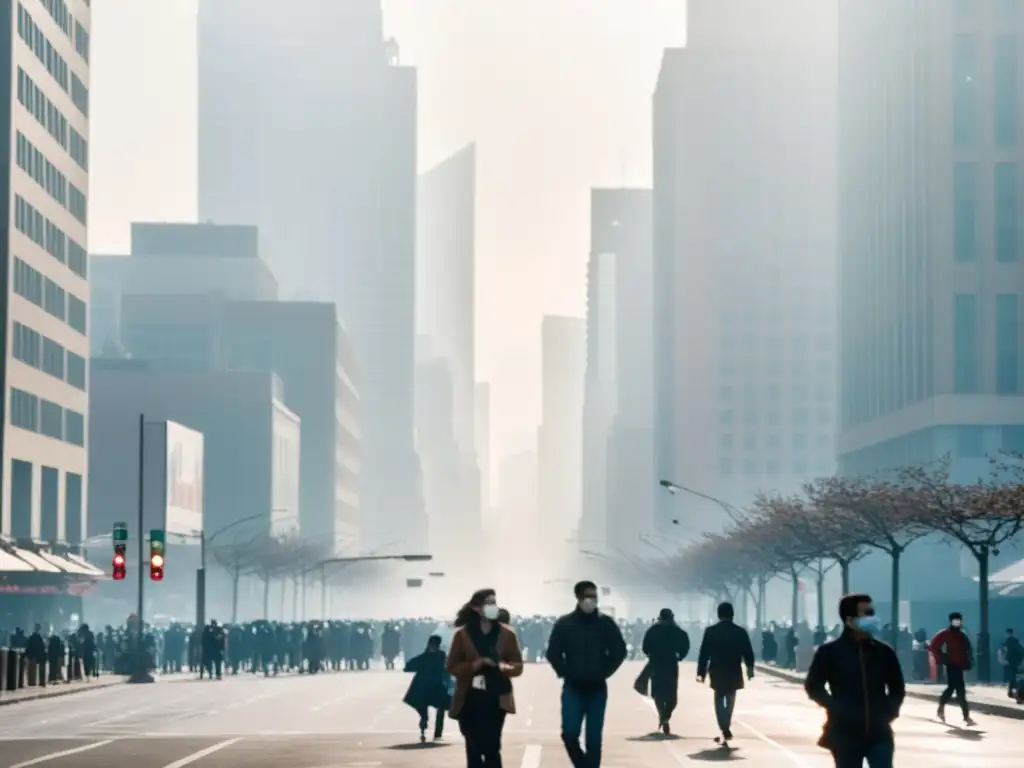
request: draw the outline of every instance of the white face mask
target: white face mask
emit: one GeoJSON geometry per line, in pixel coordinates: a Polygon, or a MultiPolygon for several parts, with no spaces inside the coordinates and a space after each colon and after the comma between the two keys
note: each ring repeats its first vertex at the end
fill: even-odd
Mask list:
{"type": "Polygon", "coordinates": [[[951,621],[951,626],[955,628],[960,628],[962,624],[962,621],[958,619],[951,621]]]}
{"type": "Polygon", "coordinates": [[[597,608],[598,602],[596,598],[584,598],[580,603],[580,607],[583,612],[588,613],[593,613],[597,608]]]}
{"type": "Polygon", "coordinates": [[[482,614],[484,618],[490,621],[494,621],[498,618],[500,611],[496,604],[485,604],[483,607],[482,614]]]}

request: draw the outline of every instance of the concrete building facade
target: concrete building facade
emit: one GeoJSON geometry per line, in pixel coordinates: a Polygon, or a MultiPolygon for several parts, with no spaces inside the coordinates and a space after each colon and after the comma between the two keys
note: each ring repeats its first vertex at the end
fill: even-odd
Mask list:
{"type": "MultiPolygon", "coordinates": [[[[1024,263],[1021,225],[1024,201],[1024,120],[1021,95],[1023,14],[1016,2],[884,3],[842,3],[839,20],[839,112],[840,394],[839,471],[849,476],[952,457],[954,479],[969,482],[988,473],[987,454],[1024,450],[1024,263]]],[[[956,549],[924,542],[909,549],[903,561],[903,588],[914,598],[976,595],[973,566],[960,571],[956,549]]],[[[868,558],[856,574],[868,590],[881,581],[877,560],[868,558]]]]}
{"type": "MultiPolygon", "coordinates": [[[[169,371],[139,360],[94,359],[91,390],[89,536],[108,535],[116,521],[135,521],[138,487],[139,435],[139,415],[150,421],[173,421],[204,434],[204,526],[210,535],[243,518],[261,514],[264,519],[241,525],[218,544],[250,539],[273,532],[300,515],[300,419],[284,405],[285,392],[280,378],[269,372],[237,371],[169,371]]],[[[199,566],[197,546],[180,547],[172,540],[165,581],[154,588],[161,590],[161,612],[192,616],[195,593],[195,567],[199,566]]],[[[215,606],[227,600],[228,589],[210,591],[215,606]]],[[[224,604],[216,615],[229,615],[224,604]]],[[[212,563],[217,552],[210,553],[212,563]]]]}
{"type": "Polygon", "coordinates": [[[362,450],[361,501],[368,527],[362,533],[369,548],[380,547],[405,531],[424,530],[419,461],[414,449],[415,292],[417,84],[415,68],[398,65],[398,45],[384,40],[380,0],[322,0],[305,9],[302,23],[283,23],[279,4],[263,0],[204,0],[199,7],[199,209],[201,219],[227,223],[255,223],[266,237],[284,294],[336,302],[354,342],[363,382],[361,390],[362,450]]]}
{"type": "MultiPolygon", "coordinates": [[[[767,5],[753,0],[691,0],[687,47],[665,51],[654,103],[654,306],[655,436],[657,476],[737,504],[747,504],[757,490],[792,492],[810,477],[832,473],[835,426],[835,180],[834,123],[836,41],[834,4],[802,0],[767,5]]],[[[677,519],[684,504],[687,517],[713,529],[727,520],[719,508],[692,498],[657,494],[657,520],[677,519]]]]}
{"type": "Polygon", "coordinates": [[[582,488],[583,474],[582,451],[586,333],[585,321],[581,318],[551,315],[543,317],[541,330],[542,352],[542,421],[538,431],[538,501],[540,526],[550,541],[560,543],[577,535],[582,508],[582,488]]]}
{"type": "Polygon", "coordinates": [[[0,358],[0,431],[2,494],[0,498],[0,532],[14,538],[79,543],[83,537],[87,493],[88,349],[87,199],[89,166],[89,103],[91,10],[87,1],[35,2],[8,0],[0,4],[0,65],[5,85],[2,116],[4,174],[0,192],[8,220],[0,247],[4,279],[0,299],[4,353],[0,358]]]}

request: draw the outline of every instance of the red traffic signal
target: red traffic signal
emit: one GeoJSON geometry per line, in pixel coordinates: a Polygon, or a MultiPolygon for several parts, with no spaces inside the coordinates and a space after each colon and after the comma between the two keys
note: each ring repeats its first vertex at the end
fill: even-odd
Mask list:
{"type": "Polygon", "coordinates": [[[160,581],[163,579],[164,563],[164,557],[160,554],[155,553],[150,555],[150,579],[156,581],[160,581]]]}
{"type": "Polygon", "coordinates": [[[124,580],[126,576],[126,561],[124,555],[120,553],[116,553],[113,557],[112,564],[112,578],[115,580],[124,580]]]}

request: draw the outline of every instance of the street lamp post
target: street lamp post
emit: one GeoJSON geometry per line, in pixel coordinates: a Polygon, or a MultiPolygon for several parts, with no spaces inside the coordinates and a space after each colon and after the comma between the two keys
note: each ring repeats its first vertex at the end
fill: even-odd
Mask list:
{"type": "MultiPolygon", "coordinates": [[[[667,490],[673,495],[680,492],[684,492],[713,503],[723,509],[733,522],[742,522],[743,514],[730,504],[718,498],[679,484],[672,481],[663,479],[659,481],[659,485],[667,490]]],[[[675,518],[673,524],[678,525],[679,521],[675,518]]]]}

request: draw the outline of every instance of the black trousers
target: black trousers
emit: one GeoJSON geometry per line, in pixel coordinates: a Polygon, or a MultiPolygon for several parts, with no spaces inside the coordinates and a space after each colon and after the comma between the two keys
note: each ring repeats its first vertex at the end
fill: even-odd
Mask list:
{"type": "MultiPolygon", "coordinates": [[[[442,737],[443,733],[445,717],[445,709],[438,708],[436,710],[434,724],[434,737],[438,739],[442,737]]],[[[425,732],[429,724],[429,708],[425,707],[418,711],[420,716],[419,725],[421,732],[425,732]]]]}
{"type": "Polygon", "coordinates": [[[966,695],[964,676],[964,670],[958,667],[946,666],[946,672],[947,686],[940,696],[939,703],[940,709],[943,709],[955,693],[963,715],[964,719],[969,718],[969,706],[966,695]]]}
{"type": "Polygon", "coordinates": [[[507,713],[500,706],[497,699],[481,699],[472,703],[468,700],[459,714],[459,727],[465,741],[467,768],[502,768],[501,751],[502,731],[507,713]]]}

